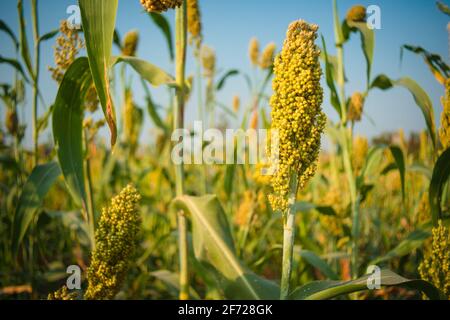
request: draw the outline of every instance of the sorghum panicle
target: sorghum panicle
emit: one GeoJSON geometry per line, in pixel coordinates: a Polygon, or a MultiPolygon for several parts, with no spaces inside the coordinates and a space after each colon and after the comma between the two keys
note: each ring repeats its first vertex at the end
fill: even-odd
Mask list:
{"type": "Polygon", "coordinates": [[[260,46],[259,42],[257,38],[253,38],[250,40],[249,47],[249,56],[251,63],[255,66],[257,66],[259,61],[260,53],[260,46]]]}
{"type": "Polygon", "coordinates": [[[427,249],[423,260],[418,269],[422,279],[428,281],[441,290],[444,295],[450,300],[450,236],[448,228],[444,226],[440,219],[438,227],[433,228],[431,244],[427,249]]]}
{"type": "Polygon", "coordinates": [[[356,122],[361,121],[364,108],[365,99],[363,95],[359,92],[355,92],[352,96],[350,100],[348,114],[348,119],[353,122],[356,122]]]}
{"type": "Polygon", "coordinates": [[[156,12],[160,13],[166,11],[170,9],[174,9],[180,6],[183,2],[183,0],[140,0],[141,3],[144,8],[147,12],[156,12]]]}
{"type": "Polygon", "coordinates": [[[139,32],[134,30],[129,32],[125,35],[124,42],[122,50],[122,55],[127,56],[135,56],[138,47],[139,41],[139,32]]]}
{"type": "Polygon", "coordinates": [[[450,147],[450,79],[446,79],[446,95],[444,99],[443,100],[443,104],[444,108],[443,111],[441,115],[441,125],[439,133],[441,143],[444,149],[445,150],[450,147]]]}
{"type": "Polygon", "coordinates": [[[349,10],[346,17],[347,21],[358,22],[365,22],[366,18],[366,9],[364,6],[360,5],[355,5],[349,10]]]}
{"type": "Polygon", "coordinates": [[[63,287],[56,291],[56,292],[48,294],[47,300],[66,300],[64,301],[72,300],[76,300],[78,295],[74,292],[71,293],[66,286],[63,286],[63,287]]]}
{"type": "Polygon", "coordinates": [[[240,108],[241,103],[240,98],[240,97],[236,95],[236,96],[233,97],[233,104],[232,102],[234,112],[238,112],[240,108]]]}
{"type": "Polygon", "coordinates": [[[271,43],[266,46],[267,47],[263,50],[259,64],[260,68],[263,69],[268,69],[272,67],[273,65],[274,57],[275,55],[276,47],[275,43],[271,43]]]}
{"type": "Polygon", "coordinates": [[[205,45],[203,45],[201,51],[201,59],[205,77],[206,77],[210,78],[214,76],[215,72],[216,64],[216,58],[215,51],[211,48],[205,45]]]}
{"type": "Polygon", "coordinates": [[[88,271],[88,286],[84,299],[93,300],[113,299],[119,291],[122,285],[130,265],[130,261],[134,253],[138,232],[140,228],[140,216],[138,210],[138,204],[140,196],[137,190],[129,184],[120,194],[112,199],[109,207],[103,208],[95,236],[96,242],[96,247],[92,255],[91,261],[88,271]]]}
{"type": "Polygon", "coordinates": [[[360,171],[363,167],[364,166],[368,151],[369,147],[369,146],[367,138],[361,136],[357,136],[354,141],[353,148],[353,153],[352,157],[353,167],[356,173],[359,173],[360,171]]]}
{"type": "Polygon", "coordinates": [[[187,0],[187,10],[188,30],[191,36],[190,41],[191,44],[195,44],[196,48],[199,49],[201,44],[202,38],[202,32],[201,15],[198,0],[187,0]]]}
{"type": "Polygon", "coordinates": [[[60,35],[56,40],[56,46],[54,46],[54,58],[56,66],[54,67],[48,67],[52,74],[53,79],[59,83],[62,81],[65,72],[73,62],[80,50],[84,48],[84,43],[76,30],[69,27],[67,21],[63,20],[60,24],[60,35]]]}
{"type": "Polygon", "coordinates": [[[323,100],[323,90],[320,84],[322,72],[319,60],[320,50],[315,44],[317,36],[318,26],[300,20],[292,23],[289,27],[282,51],[276,58],[274,65],[273,95],[270,102],[272,109],[272,130],[277,130],[279,137],[279,157],[271,161],[275,173],[271,182],[274,192],[270,197],[270,201],[274,210],[285,212],[288,207],[292,174],[296,175],[298,179],[298,188],[302,189],[315,173],[321,144],[321,138],[326,122],[326,117],[321,108],[323,100]]]}

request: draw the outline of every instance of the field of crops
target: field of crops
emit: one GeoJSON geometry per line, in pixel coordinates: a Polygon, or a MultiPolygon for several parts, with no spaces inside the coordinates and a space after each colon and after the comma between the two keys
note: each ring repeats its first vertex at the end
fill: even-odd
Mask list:
{"type": "MultiPolygon", "coordinates": [[[[401,64],[403,58],[414,59],[417,68],[425,68],[440,92],[426,92],[423,80],[407,76],[390,77],[391,71],[374,72],[377,58],[378,7],[334,0],[320,2],[324,11],[332,13],[332,35],[314,21],[284,19],[285,37],[261,44],[257,37],[249,38],[245,68],[222,69],[216,50],[206,43],[204,22],[209,12],[202,7],[206,0],[140,0],[139,13],[148,22],[138,30],[119,30],[117,22],[122,13],[117,0],[81,0],[68,11],[74,15],[42,33],[41,6],[53,0],[13,0],[16,10],[0,10],[0,32],[3,40],[0,55],[0,300],[46,299],[55,300],[179,300],[429,300],[450,300],[450,69],[447,58],[418,43],[406,43],[395,49],[402,54],[395,63],[401,64]],[[356,128],[369,127],[373,121],[367,114],[367,100],[397,90],[407,94],[409,113],[419,115],[423,125],[407,135],[401,127],[369,137],[356,128]],[[164,46],[151,47],[168,61],[169,68],[140,57],[139,50],[150,33],[162,37],[164,46]],[[350,53],[359,55],[360,92],[349,88],[355,66],[344,58],[350,53]],[[41,79],[46,72],[57,86],[53,101],[47,101],[48,93],[41,79]],[[236,80],[244,84],[235,95],[223,95],[236,80]]],[[[450,7],[442,3],[426,2],[438,18],[450,16],[450,7]]],[[[448,46],[449,34],[438,40],[448,46]]]]}

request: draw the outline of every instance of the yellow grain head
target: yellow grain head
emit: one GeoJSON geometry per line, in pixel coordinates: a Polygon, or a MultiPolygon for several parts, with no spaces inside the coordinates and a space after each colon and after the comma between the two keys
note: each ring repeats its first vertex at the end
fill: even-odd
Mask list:
{"type": "Polygon", "coordinates": [[[215,72],[216,64],[216,56],[215,51],[211,48],[205,45],[203,45],[201,51],[201,56],[202,64],[205,76],[210,78],[214,76],[215,72]]]}
{"type": "Polygon", "coordinates": [[[144,8],[147,12],[155,12],[159,13],[164,12],[170,9],[174,9],[182,5],[183,1],[184,0],[140,0],[141,3],[144,8]]]}
{"type": "Polygon", "coordinates": [[[352,96],[350,100],[348,114],[348,120],[355,122],[361,121],[362,116],[364,109],[364,105],[365,101],[364,96],[359,92],[355,92],[352,96]]]}
{"type": "Polygon", "coordinates": [[[347,21],[358,22],[365,22],[366,18],[366,9],[364,6],[360,5],[355,5],[347,12],[347,16],[346,17],[347,21]]]}
{"type": "Polygon", "coordinates": [[[125,35],[122,52],[122,55],[127,56],[135,56],[138,47],[139,41],[139,32],[135,30],[132,30],[125,35]]]}
{"type": "Polygon", "coordinates": [[[239,226],[244,226],[246,225],[250,215],[255,206],[255,200],[254,195],[252,191],[245,191],[244,194],[243,198],[236,213],[235,218],[235,224],[239,226]]]}
{"type": "Polygon", "coordinates": [[[276,47],[275,43],[269,43],[263,51],[261,57],[259,65],[261,69],[268,69],[272,67],[276,50],[276,47]]]}
{"type": "Polygon", "coordinates": [[[450,300],[450,236],[448,228],[443,225],[442,221],[439,221],[438,227],[432,228],[432,237],[431,242],[426,245],[425,253],[423,261],[420,264],[418,270],[422,279],[430,282],[436,287],[450,300]]]}
{"type": "Polygon", "coordinates": [[[85,299],[90,300],[98,300],[113,299],[120,289],[122,285],[128,270],[131,263],[136,245],[137,238],[140,227],[140,215],[138,211],[138,203],[141,197],[138,191],[133,186],[129,185],[119,193],[120,194],[112,199],[110,205],[102,210],[95,236],[96,243],[96,247],[92,254],[91,263],[88,269],[88,287],[85,294],[85,299]]]}
{"type": "Polygon", "coordinates": [[[64,286],[55,292],[48,295],[47,300],[62,300],[66,301],[71,300],[76,300],[78,295],[74,292],[71,293],[66,286],[64,286]]]}
{"type": "Polygon", "coordinates": [[[59,83],[62,81],[65,72],[73,62],[81,49],[85,46],[76,29],[71,29],[68,25],[67,21],[63,20],[60,24],[60,34],[56,40],[56,45],[52,48],[54,48],[54,53],[55,67],[48,67],[52,74],[52,78],[59,83]]]}
{"type": "Polygon", "coordinates": [[[289,27],[282,51],[276,58],[274,64],[273,95],[270,102],[272,109],[272,122],[271,129],[278,131],[279,139],[279,159],[271,159],[274,172],[271,183],[273,191],[269,199],[274,210],[284,212],[288,207],[288,199],[291,195],[290,190],[292,175],[298,176],[298,189],[303,189],[306,184],[315,173],[321,144],[321,138],[326,122],[326,117],[321,108],[323,100],[323,90],[320,84],[322,72],[319,60],[320,50],[315,44],[317,37],[318,26],[301,20],[292,23],[289,27]]]}
{"type": "Polygon", "coordinates": [[[443,100],[443,107],[444,105],[443,111],[441,115],[440,127],[439,134],[441,143],[444,149],[445,150],[450,147],[450,79],[446,79],[446,94],[444,99],[443,100]]]}
{"type": "Polygon", "coordinates": [[[202,31],[201,14],[198,0],[187,0],[187,11],[188,27],[188,31],[191,35],[190,39],[190,43],[195,45],[197,50],[200,48],[202,39],[202,31]]]}
{"type": "Polygon", "coordinates": [[[258,110],[254,110],[252,114],[252,116],[249,124],[249,128],[255,130],[258,128],[259,118],[258,110]]]}
{"type": "Polygon", "coordinates": [[[254,37],[254,38],[251,39],[249,45],[249,57],[252,64],[252,65],[257,66],[259,61],[260,53],[260,45],[258,39],[254,37]]]}
{"type": "Polygon", "coordinates": [[[353,148],[353,152],[352,159],[354,170],[358,173],[363,167],[364,166],[368,151],[369,147],[368,141],[366,137],[361,136],[357,136],[354,141],[353,148]]]}

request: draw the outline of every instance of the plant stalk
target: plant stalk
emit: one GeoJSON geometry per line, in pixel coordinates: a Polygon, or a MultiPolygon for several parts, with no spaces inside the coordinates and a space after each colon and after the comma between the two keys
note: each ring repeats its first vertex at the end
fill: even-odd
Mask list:
{"type": "Polygon", "coordinates": [[[282,273],[280,293],[280,300],[287,300],[289,295],[290,289],[290,282],[292,270],[293,251],[294,247],[295,233],[295,212],[293,206],[295,202],[298,189],[298,178],[295,173],[291,178],[291,185],[290,206],[285,214],[284,219],[284,235],[283,246],[282,269],[282,273]]]}
{"type": "Polygon", "coordinates": [[[32,0],[32,16],[33,26],[34,48],[34,54],[33,87],[33,97],[32,116],[33,144],[34,148],[33,165],[34,167],[38,165],[39,158],[38,151],[39,138],[38,125],[38,102],[39,88],[38,81],[39,83],[40,65],[39,67],[40,59],[40,52],[39,29],[38,4],[38,0],[32,0]]]}
{"type": "MultiPolygon", "coordinates": [[[[184,128],[185,89],[185,70],[187,42],[187,24],[186,1],[183,1],[182,5],[176,9],[176,72],[177,94],[174,115],[174,130],[180,129],[184,128]]],[[[183,211],[178,211],[178,218],[179,253],[180,265],[180,291],[179,296],[180,300],[189,300],[189,281],[188,258],[187,220],[183,211]]],[[[175,166],[176,184],[176,196],[180,197],[184,195],[184,166],[182,162],[181,164],[175,166]]]]}
{"type": "Polygon", "coordinates": [[[91,169],[89,154],[89,140],[88,131],[86,128],[84,132],[85,151],[86,155],[85,156],[85,172],[84,177],[87,196],[87,213],[89,232],[90,239],[91,243],[91,247],[92,251],[96,248],[95,239],[95,229],[94,206],[94,201],[92,184],[91,169]]]}

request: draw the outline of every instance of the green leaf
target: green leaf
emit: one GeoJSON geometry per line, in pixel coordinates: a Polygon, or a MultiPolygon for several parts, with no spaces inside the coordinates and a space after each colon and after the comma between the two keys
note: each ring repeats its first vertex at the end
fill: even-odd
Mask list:
{"type": "Polygon", "coordinates": [[[443,192],[445,183],[449,180],[450,174],[450,148],[446,149],[438,159],[434,167],[429,189],[429,199],[431,210],[433,226],[438,226],[438,220],[443,219],[441,206],[442,196],[443,192]]]}
{"type": "Polygon", "coordinates": [[[390,149],[391,153],[395,160],[395,162],[400,174],[402,190],[402,195],[404,201],[405,199],[406,194],[405,191],[405,175],[406,169],[404,155],[402,150],[397,146],[391,146],[390,149]]]}
{"type": "MultiPolygon", "coordinates": [[[[171,272],[167,270],[156,270],[158,271],[151,272],[150,275],[156,278],[162,282],[174,291],[174,296],[178,297],[179,295],[179,275],[175,273],[171,272]]],[[[193,299],[197,300],[201,300],[197,292],[191,287],[190,289],[190,293],[193,299]]]]}
{"type": "Polygon", "coordinates": [[[426,239],[428,239],[431,235],[430,231],[420,230],[416,230],[407,236],[407,238],[400,242],[394,249],[390,250],[387,254],[382,257],[376,259],[369,263],[369,265],[376,265],[389,260],[396,258],[402,257],[407,255],[413,251],[421,247],[426,239]]]}
{"type": "Polygon", "coordinates": [[[333,271],[326,261],[321,258],[314,253],[310,251],[306,250],[296,250],[301,257],[308,263],[312,266],[316,268],[326,277],[331,280],[338,280],[339,276],[333,271]]]}
{"type": "Polygon", "coordinates": [[[53,115],[52,119],[54,140],[58,159],[69,191],[76,204],[84,208],[86,196],[84,182],[82,131],[83,111],[83,107],[84,97],[86,92],[92,84],[92,78],[89,69],[88,59],[84,57],[75,60],[66,72],[60,85],[54,105],[53,115]]]}
{"type": "Polygon", "coordinates": [[[6,58],[0,55],[0,64],[4,63],[7,64],[8,64],[14,68],[22,75],[26,82],[28,82],[28,80],[21,65],[17,60],[13,59],[6,58]]]}
{"type": "Polygon", "coordinates": [[[307,212],[312,210],[316,210],[320,213],[324,215],[331,216],[337,216],[337,215],[334,209],[330,206],[320,206],[310,202],[305,202],[299,201],[301,202],[296,202],[293,207],[293,210],[295,213],[300,212],[307,212]]]}
{"type": "Polygon", "coordinates": [[[111,65],[115,65],[121,62],[125,63],[132,67],[141,77],[154,86],[157,87],[165,84],[175,86],[175,79],[163,70],[156,66],[146,61],[133,57],[129,57],[121,56],[119,57],[113,57],[111,65]]]}
{"type": "Polygon", "coordinates": [[[61,174],[60,166],[55,162],[45,164],[35,167],[25,184],[22,190],[16,210],[14,215],[12,241],[12,251],[14,256],[16,256],[20,245],[29,227],[36,215],[39,209],[42,205],[43,200],[50,188],[61,174]]]}
{"type": "Polygon", "coordinates": [[[150,16],[152,20],[161,31],[163,34],[166,40],[169,52],[171,62],[172,61],[174,60],[174,49],[173,38],[171,28],[169,23],[166,17],[163,15],[159,13],[149,13],[149,17],[150,16]]]}
{"type": "Polygon", "coordinates": [[[224,87],[227,80],[231,77],[235,76],[239,74],[239,71],[235,69],[231,69],[233,70],[229,70],[219,81],[216,87],[216,90],[219,91],[224,87]]]}
{"type": "Polygon", "coordinates": [[[14,44],[17,50],[19,47],[19,43],[16,36],[12,30],[4,21],[0,19],[0,30],[1,30],[8,34],[14,43],[14,44]]]}
{"type": "Polygon", "coordinates": [[[24,15],[23,5],[23,1],[22,0],[18,0],[17,8],[18,8],[19,21],[20,35],[19,33],[20,41],[20,50],[23,61],[24,61],[29,73],[33,79],[34,81],[35,76],[33,70],[33,66],[32,66],[30,53],[28,43],[26,31],[26,25],[24,15]]]}
{"type": "Polygon", "coordinates": [[[358,30],[361,36],[361,41],[362,49],[366,60],[367,66],[366,73],[367,85],[369,89],[371,76],[371,72],[374,54],[375,40],[375,35],[374,31],[368,28],[367,23],[363,22],[359,22],[347,21],[348,26],[353,30],[358,30]]]}
{"type": "Polygon", "coordinates": [[[438,9],[443,13],[449,16],[450,16],[450,9],[447,5],[442,2],[438,1],[437,4],[438,9]]]}
{"type": "Polygon", "coordinates": [[[39,38],[39,42],[47,41],[52,39],[59,33],[59,29],[55,29],[55,30],[49,32],[43,35],[39,38]]]}
{"type": "Polygon", "coordinates": [[[323,49],[323,53],[325,62],[325,70],[327,86],[329,87],[331,96],[330,99],[332,105],[337,112],[338,112],[339,116],[342,116],[341,112],[342,114],[341,106],[335,84],[335,80],[333,76],[334,69],[329,60],[328,56],[327,49],[324,37],[322,36],[323,49]]]}
{"type": "Polygon", "coordinates": [[[122,47],[122,41],[119,33],[117,29],[115,29],[113,37],[113,42],[117,47],[121,52],[123,48],[122,47]]]}
{"type": "MultiPolygon", "coordinates": [[[[295,290],[291,295],[290,298],[294,300],[325,300],[332,299],[341,295],[368,290],[368,279],[373,275],[366,275],[356,280],[344,282],[334,281],[318,281],[312,282],[295,290]]],[[[438,300],[442,298],[440,291],[428,282],[423,280],[413,280],[407,279],[389,270],[382,270],[380,273],[380,285],[386,287],[396,286],[405,287],[418,290],[426,294],[431,300],[438,300]]]]}
{"type": "Polygon", "coordinates": [[[436,132],[434,118],[434,111],[432,103],[428,95],[413,79],[406,77],[402,78],[398,80],[394,81],[390,79],[385,75],[380,75],[371,83],[371,88],[378,88],[384,90],[390,89],[394,86],[400,86],[408,90],[412,94],[415,101],[417,105],[421,110],[424,117],[429,135],[433,143],[433,149],[436,150],[437,146],[436,132]]]}
{"type": "Polygon", "coordinates": [[[117,129],[114,106],[111,96],[111,90],[109,80],[109,74],[112,48],[116,19],[118,0],[79,0],[80,8],[85,39],[91,73],[105,117],[111,132],[111,145],[115,146],[117,138],[117,129]]]}
{"type": "Polygon", "coordinates": [[[236,166],[235,164],[231,164],[226,166],[225,176],[224,183],[224,190],[228,198],[229,199],[230,199],[233,188],[234,183],[234,179],[236,170],[236,166]]]}
{"type": "Polygon", "coordinates": [[[401,61],[403,56],[403,50],[409,51],[421,56],[438,82],[445,86],[445,79],[450,76],[450,68],[443,60],[439,55],[429,52],[421,47],[417,46],[407,45],[403,45],[401,49],[401,61]]]}
{"type": "Polygon", "coordinates": [[[220,203],[216,196],[210,195],[202,197],[194,197],[184,196],[177,199],[173,203],[172,209],[183,210],[187,213],[189,213],[192,220],[193,234],[193,245],[196,258],[211,270],[219,278],[226,297],[229,299],[248,299],[252,300],[269,299],[279,299],[279,289],[277,285],[269,281],[258,276],[252,272],[239,261],[237,257],[233,240],[228,222],[226,216],[220,203]]]}

